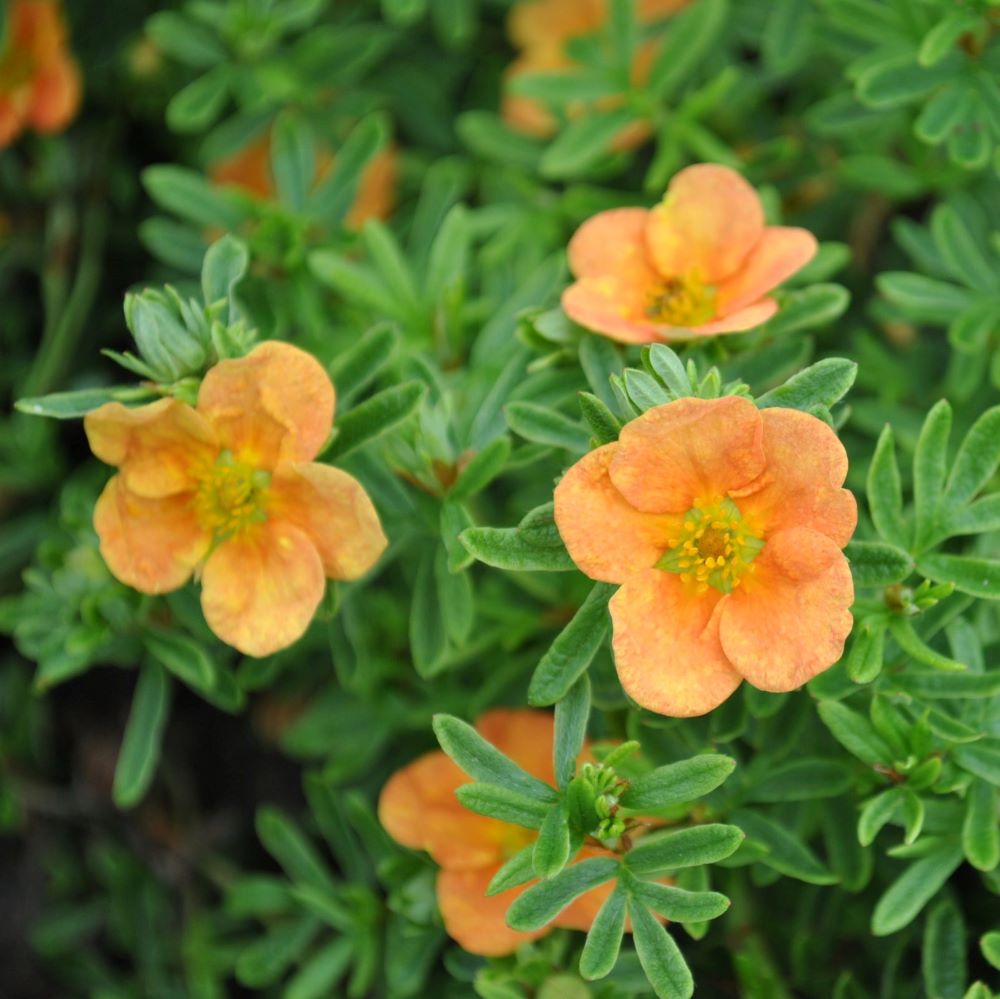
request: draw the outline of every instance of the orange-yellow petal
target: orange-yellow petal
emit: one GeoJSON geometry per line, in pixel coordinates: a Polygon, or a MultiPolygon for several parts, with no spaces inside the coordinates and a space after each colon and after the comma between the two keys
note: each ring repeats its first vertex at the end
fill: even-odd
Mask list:
{"type": "Polygon", "coordinates": [[[149,498],[160,498],[195,489],[194,475],[199,467],[213,460],[218,451],[214,433],[204,419],[191,407],[175,399],[166,398],[144,406],[128,408],[117,402],[107,403],[85,415],[84,426],[92,452],[102,461],[120,468],[123,481],[132,493],[149,498]]]}
{"type": "Polygon", "coordinates": [[[360,230],[369,219],[387,219],[392,213],[395,200],[398,169],[397,155],[394,149],[390,147],[380,151],[367,163],[360,177],[355,199],[344,220],[344,225],[351,230],[360,230]]]}
{"type": "Polygon", "coordinates": [[[788,227],[768,227],[739,270],[719,285],[717,292],[717,305],[720,315],[730,315],[756,302],[804,266],[815,256],[818,246],[816,238],[805,229],[788,227]]]}
{"type": "Polygon", "coordinates": [[[377,513],[361,482],[342,470],[323,464],[285,462],[277,466],[268,491],[268,513],[275,519],[294,524],[308,535],[319,553],[326,577],[342,580],[357,579],[373,566],[388,545],[377,513]]]}
{"type": "Polygon", "coordinates": [[[508,36],[514,46],[521,48],[561,45],[573,37],[588,33],[600,27],[606,17],[605,0],[528,0],[515,4],[511,9],[507,24],[508,36]]]}
{"type": "Polygon", "coordinates": [[[553,756],[554,718],[550,712],[526,709],[496,708],[481,716],[476,723],[476,729],[486,739],[511,758],[530,774],[551,785],[555,784],[553,756]]]}
{"type": "Polygon", "coordinates": [[[678,329],[671,339],[678,340],[739,332],[756,328],[766,322],[778,312],[778,304],[774,299],[764,298],[759,301],[700,326],[693,327],[686,331],[678,329]]]}
{"type": "Polygon", "coordinates": [[[512,953],[520,944],[543,935],[548,930],[544,929],[531,933],[518,932],[509,928],[505,920],[507,909],[527,886],[520,886],[492,896],[485,896],[486,888],[500,864],[491,868],[467,870],[442,870],[438,873],[436,888],[438,903],[447,933],[467,952],[484,956],[500,956],[512,953]]]}
{"type": "Polygon", "coordinates": [[[582,571],[594,579],[615,583],[623,583],[633,572],[653,566],[669,547],[679,525],[677,516],[644,513],[631,506],[613,484],[608,473],[609,465],[618,448],[618,443],[611,443],[589,452],[568,470],[554,490],[555,520],[561,536],[573,560],[582,571]]]}
{"type": "Polygon", "coordinates": [[[674,717],[702,716],[723,702],[738,686],[742,678],[728,661],[720,643],[715,610],[724,595],[710,588],[699,594],[677,574],[656,569],[647,569],[630,577],[609,602],[613,625],[613,648],[618,676],[627,694],[641,706],[658,713],[674,717]]]}
{"type": "Polygon", "coordinates": [[[80,73],[75,61],[66,57],[60,57],[39,68],[35,76],[29,119],[32,128],[43,134],[58,132],[66,127],[78,111],[82,90],[80,73]]]}
{"type": "Polygon", "coordinates": [[[267,341],[259,345],[243,358],[223,360],[208,371],[200,388],[197,410],[214,428],[222,445],[234,452],[238,460],[259,468],[274,468],[279,461],[310,461],[320,450],[330,433],[334,409],[334,388],[324,368],[311,354],[289,344],[277,341],[267,341]]]}
{"type": "Polygon", "coordinates": [[[174,590],[185,584],[207,552],[211,541],[210,535],[201,527],[194,512],[192,493],[180,494],[159,498],[144,498],[133,493],[127,488],[121,475],[115,475],[109,481],[95,505],[94,526],[100,541],[100,551],[112,574],[122,582],[144,593],[159,594],[174,590]]]}
{"type": "Polygon", "coordinates": [[[760,413],[748,398],[727,396],[719,399],[684,398],[651,409],[626,425],[621,431],[618,448],[611,460],[609,470],[612,483],[634,508],[651,513],[686,513],[700,499],[718,499],[756,479],[764,469],[763,426],[760,413]]]}
{"type": "Polygon", "coordinates": [[[215,162],[209,168],[209,175],[216,184],[236,186],[250,194],[263,199],[273,197],[274,186],[270,170],[270,139],[268,131],[263,131],[234,153],[215,162]]]}
{"type": "Polygon", "coordinates": [[[641,275],[649,281],[636,281],[637,284],[654,284],[658,277],[646,258],[645,231],[650,212],[643,208],[620,208],[601,212],[588,219],[577,229],[568,246],[568,258],[571,271],[578,278],[627,273],[641,275]]]}
{"type": "Polygon", "coordinates": [[[426,850],[436,862],[449,869],[466,870],[492,865],[497,868],[502,861],[505,841],[513,837],[521,843],[520,829],[466,810],[455,796],[456,789],[472,780],[442,752],[436,751],[425,754],[395,773],[382,789],[378,806],[379,819],[386,831],[399,843],[413,849],[426,850]]]}
{"type": "Polygon", "coordinates": [[[737,671],[756,688],[776,692],[796,689],[840,659],[852,622],[853,583],[848,563],[836,543],[824,535],[807,528],[792,528],[772,536],[739,586],[725,601],[721,609],[719,632],[724,652],[737,671]]]}
{"type": "Polygon", "coordinates": [[[732,169],[714,164],[701,164],[684,169],[673,178],[662,202],[652,210],[647,230],[648,247],[654,264],[665,278],[695,273],[709,285],[735,274],[764,233],[764,215],[760,199],[751,185],[732,169]]]}
{"type": "Polygon", "coordinates": [[[313,543],[305,533],[293,525],[269,520],[224,541],[209,556],[203,570],[201,603],[207,623],[223,641],[249,656],[265,656],[289,646],[301,637],[311,621],[325,590],[325,579],[320,558],[313,543]]]}
{"type": "Polygon", "coordinates": [[[670,341],[677,338],[673,327],[655,323],[648,318],[645,310],[655,287],[644,282],[644,274],[638,273],[607,274],[578,280],[563,291],[561,298],[562,308],[570,318],[584,327],[624,343],[638,344],[670,341]]]}
{"type": "Polygon", "coordinates": [[[794,409],[772,408],[761,411],[766,468],[758,487],[738,499],[740,510],[761,537],[791,527],[808,527],[825,535],[842,548],[849,541],[857,525],[857,505],[853,494],[842,487],[848,468],[847,454],[835,432],[826,423],[811,415],[794,409]]]}

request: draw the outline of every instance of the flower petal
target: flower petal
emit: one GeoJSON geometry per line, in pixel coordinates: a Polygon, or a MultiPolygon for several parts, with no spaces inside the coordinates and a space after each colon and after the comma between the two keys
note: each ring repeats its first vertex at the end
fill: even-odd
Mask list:
{"type": "MultiPolygon", "coordinates": [[[[778,304],[774,299],[765,298],[746,307],[700,326],[691,328],[687,336],[675,335],[672,340],[679,340],[745,331],[758,327],[774,316],[778,311],[778,304]]],[[[676,334],[685,332],[677,329],[676,334]]]]}
{"type": "Polygon", "coordinates": [[[305,632],[324,593],[325,581],[321,560],[312,542],[304,532],[291,524],[270,520],[221,543],[209,556],[203,571],[201,603],[207,623],[223,641],[250,656],[265,656],[291,645],[305,632]]]}
{"type": "Polygon", "coordinates": [[[441,870],[438,874],[436,886],[438,904],[447,933],[467,952],[484,956],[500,956],[513,953],[522,943],[536,938],[547,932],[547,928],[530,933],[512,930],[506,924],[506,913],[511,904],[528,886],[519,886],[492,896],[486,896],[486,890],[499,865],[476,870],[441,870]]]}
{"type": "Polygon", "coordinates": [[[334,409],[334,388],[324,368],[312,355],[287,343],[266,340],[243,358],[222,360],[206,374],[199,393],[197,409],[215,429],[223,446],[233,451],[239,460],[260,468],[274,468],[279,461],[310,461],[320,450],[330,433],[334,409]]]}
{"type": "Polygon", "coordinates": [[[702,716],[720,704],[736,689],[742,678],[729,663],[722,649],[713,615],[723,595],[711,589],[699,594],[681,580],[679,575],[657,569],[647,569],[630,577],[609,602],[613,625],[613,647],[618,676],[627,694],[641,706],[658,713],[674,717],[702,716]]]}
{"type": "Polygon", "coordinates": [[[198,466],[213,461],[218,449],[212,429],[193,408],[175,399],[166,398],[145,406],[128,408],[117,402],[107,403],[84,416],[84,427],[92,451],[101,461],[120,468],[123,481],[132,493],[149,498],[161,498],[194,489],[194,474],[198,466]]]}
{"type": "Polygon", "coordinates": [[[651,409],[626,425],[621,431],[618,448],[609,465],[610,480],[631,506],[650,513],[685,513],[700,499],[717,499],[748,484],[759,476],[765,465],[761,415],[752,402],[743,397],[727,396],[710,400],[684,398],[651,409]]]}
{"type": "Polygon", "coordinates": [[[512,44],[518,48],[559,47],[573,37],[590,32],[600,27],[605,17],[604,0],[530,0],[530,2],[518,3],[511,8],[507,23],[508,36],[512,44]]]}
{"type": "Polygon", "coordinates": [[[759,689],[773,692],[794,690],[839,660],[852,625],[853,582],[848,564],[837,544],[824,535],[807,528],[791,528],[771,538],[739,586],[722,605],[718,631],[726,655],[742,676],[759,689]]]}
{"type": "Polygon", "coordinates": [[[768,227],[752,250],[739,271],[721,283],[717,290],[718,313],[728,316],[757,301],[805,265],[815,256],[818,246],[816,238],[804,228],[768,227]]]}
{"type": "Polygon", "coordinates": [[[841,548],[848,543],[857,525],[857,506],[853,493],[841,487],[846,477],[848,462],[846,451],[836,434],[827,424],[810,414],[791,409],[773,408],[761,411],[764,431],[763,441],[766,458],[766,470],[757,489],[753,489],[737,500],[741,512],[761,538],[790,527],[809,527],[828,537],[841,548]]]}
{"type": "Polygon", "coordinates": [[[615,487],[608,474],[608,468],[619,444],[611,443],[591,451],[572,466],[556,486],[554,497],[556,524],[573,560],[582,571],[594,579],[615,583],[623,583],[633,572],[653,566],[667,548],[679,525],[679,516],[643,513],[630,505],[615,487]]]}
{"type": "Polygon", "coordinates": [[[662,202],[652,210],[647,230],[647,241],[652,260],[663,276],[670,277],[696,273],[709,284],[714,284],[737,272],[764,232],[764,213],[759,197],[751,185],[731,168],[713,164],[700,164],[681,170],[672,180],[662,202]]]}
{"type": "Polygon", "coordinates": [[[669,340],[674,328],[650,322],[645,313],[645,305],[649,296],[648,286],[640,284],[634,275],[605,275],[578,280],[563,291],[561,298],[562,308],[571,319],[590,330],[603,334],[619,342],[635,344],[651,343],[669,340]]]}
{"type": "Polygon", "coordinates": [[[647,261],[645,239],[645,229],[650,212],[644,208],[620,208],[601,212],[588,219],[577,229],[568,246],[568,258],[571,271],[576,278],[596,277],[606,274],[619,274],[638,271],[648,276],[650,283],[657,281],[657,276],[647,261]]]}
{"type": "Polygon", "coordinates": [[[394,206],[398,169],[397,155],[394,149],[390,147],[379,151],[368,161],[361,173],[355,198],[344,219],[345,227],[352,230],[360,230],[369,219],[386,219],[391,215],[394,206]]]}
{"type": "Polygon", "coordinates": [[[387,540],[382,530],[377,512],[360,482],[342,470],[321,463],[280,463],[272,478],[268,494],[268,513],[275,519],[294,524],[308,535],[319,553],[326,577],[343,580],[357,579],[373,566],[387,546],[387,540]]]}
{"type": "Polygon", "coordinates": [[[39,68],[35,76],[29,118],[32,128],[43,134],[57,132],[65,128],[76,113],[80,104],[82,88],[80,73],[76,63],[68,57],[60,56],[39,68]]]}
{"type": "Polygon", "coordinates": [[[115,475],[108,482],[94,508],[94,526],[100,540],[100,551],[112,574],[122,582],[144,593],[157,594],[168,592],[185,584],[208,550],[212,538],[199,524],[194,511],[192,494],[178,494],[160,498],[148,498],[136,495],[127,488],[122,475],[115,475]]]}
{"type": "Polygon", "coordinates": [[[550,712],[526,709],[497,708],[484,714],[476,721],[476,729],[482,736],[511,758],[529,773],[551,785],[555,784],[553,756],[554,718],[550,712]]]}
{"type": "Polygon", "coordinates": [[[443,752],[436,751],[425,754],[395,773],[385,785],[379,798],[378,811],[380,821],[388,833],[399,843],[410,848],[426,850],[441,866],[465,870],[499,865],[505,840],[518,831],[502,823],[464,809],[455,796],[456,788],[471,781],[443,752]]]}

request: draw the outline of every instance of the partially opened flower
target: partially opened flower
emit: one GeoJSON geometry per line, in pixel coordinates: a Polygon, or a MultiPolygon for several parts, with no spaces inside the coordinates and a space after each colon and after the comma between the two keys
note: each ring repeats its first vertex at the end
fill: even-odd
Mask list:
{"type": "MultiPolygon", "coordinates": [[[[567,45],[572,39],[600,31],[607,22],[610,4],[606,0],[523,0],[511,8],[507,30],[511,43],[521,52],[506,70],[501,112],[504,119],[514,130],[546,139],[557,131],[557,120],[539,100],[512,91],[510,83],[520,77],[533,74],[555,73],[573,69],[577,65],[568,53],[567,45]]],[[[637,21],[643,25],[651,24],[686,6],[691,0],[639,0],[636,11],[637,21]]],[[[649,122],[637,121],[623,129],[610,144],[614,150],[626,150],[638,146],[648,138],[650,130],[649,122]]],[[[657,49],[655,39],[637,47],[632,70],[633,83],[640,86],[647,80],[657,49]]],[[[609,110],[621,104],[621,97],[612,95],[595,102],[599,108],[609,110]]],[[[583,102],[568,107],[570,118],[582,115],[588,110],[583,102]]]]}
{"type": "MultiPolygon", "coordinates": [[[[394,204],[397,168],[396,152],[390,147],[377,152],[362,170],[354,200],[343,221],[348,228],[359,229],[370,219],[386,219],[391,215],[394,204]]],[[[209,174],[217,183],[235,186],[260,199],[273,199],[276,190],[271,167],[271,133],[264,131],[235,153],[218,161],[211,166],[209,174]]],[[[319,184],[330,174],[335,162],[335,155],[324,147],[317,153],[314,183],[319,184]]]]}
{"type": "MultiPolygon", "coordinates": [[[[383,789],[379,802],[379,819],[391,836],[404,846],[427,851],[440,867],[435,888],[446,931],[468,952],[490,956],[512,953],[520,943],[542,935],[546,929],[532,933],[518,932],[506,926],[505,915],[511,903],[528,885],[519,886],[488,897],[485,892],[492,878],[509,858],[536,839],[537,832],[470,812],[461,805],[455,795],[456,789],[471,779],[441,751],[426,754],[393,775],[383,789]]],[[[496,709],[479,718],[476,727],[481,735],[534,776],[554,786],[553,751],[554,725],[552,715],[540,711],[496,709]]],[[[613,887],[609,882],[578,897],[555,918],[552,925],[587,931],[613,887]]],[[[597,856],[606,852],[595,848],[584,848],[580,856],[597,856]]]]}
{"type": "Polygon", "coordinates": [[[569,245],[569,264],[576,281],[562,293],[562,306],[568,315],[583,326],[625,343],[667,342],[747,330],[760,325],[776,313],[778,304],[768,293],[811,260],[817,249],[816,239],[805,229],[765,225],[763,209],[757,193],[738,173],[724,166],[701,164],[684,169],[673,178],[663,200],[654,209],[634,208],[611,209],[592,217],[577,230],[569,245]]]}
{"type": "Polygon", "coordinates": [[[55,133],[66,127],[78,110],[81,96],[80,70],[68,50],[66,28],[58,2],[54,0],[11,0],[7,15],[6,46],[0,54],[0,148],[7,146],[26,128],[42,133],[55,133]]]}
{"type": "Polygon", "coordinates": [[[574,562],[591,578],[622,584],[610,602],[616,668],[625,691],[641,706],[672,717],[704,715],[727,698],[744,679],[764,691],[790,691],[837,662],[852,624],[853,583],[843,548],[856,528],[855,497],[843,487],[848,457],[834,432],[821,420],[795,409],[757,409],[748,399],[732,396],[714,400],[681,399],[649,410],[623,428],[619,440],[593,450],[569,469],[555,490],[555,522],[574,562]]]}
{"type": "Polygon", "coordinates": [[[115,577],[142,592],[156,595],[182,587],[195,573],[202,579],[201,602],[208,624],[221,639],[248,655],[263,656],[290,645],[304,633],[325,591],[325,579],[355,579],[371,568],[387,545],[378,516],[362,485],[346,472],[312,461],[329,436],[334,412],[334,387],[317,359],[290,344],[271,341],[257,346],[246,357],[219,362],[203,379],[195,408],[171,398],[133,409],[108,402],[85,417],[85,429],[94,455],[119,469],[100,496],[93,515],[102,554],[115,577]]]}

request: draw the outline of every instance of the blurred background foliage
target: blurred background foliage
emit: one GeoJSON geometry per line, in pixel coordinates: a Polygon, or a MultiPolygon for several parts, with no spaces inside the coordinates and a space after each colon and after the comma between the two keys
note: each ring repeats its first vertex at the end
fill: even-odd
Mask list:
{"type": "MultiPolygon", "coordinates": [[[[747,841],[711,878],[734,904],[720,921],[673,928],[702,996],[987,998],[1000,988],[998,787],[1000,780],[1000,504],[996,495],[1000,399],[1000,4],[978,0],[697,0],[662,18],[627,0],[607,0],[582,32],[562,38],[556,74],[507,32],[508,0],[192,0],[174,5],[70,0],[65,9],[86,92],[81,115],[64,136],[27,136],[0,154],[0,398],[0,651],[0,996],[453,996],[624,999],[649,992],[629,943],[611,977],[586,984],[576,971],[583,938],[561,929],[505,959],[474,958],[446,939],[435,907],[432,863],[391,843],[373,815],[377,793],[392,771],[433,745],[433,712],[473,719],[492,704],[525,704],[533,671],[591,589],[579,573],[504,571],[479,565],[458,536],[473,525],[510,527],[551,499],[553,480],[599,436],[581,388],[620,421],[672,396],[654,357],[581,331],[558,310],[567,238],[586,217],[610,206],[654,203],[677,168],[706,159],[740,168],[762,193],[770,219],[809,227],[823,242],[819,256],[781,292],[782,311],[762,328],[680,350],[699,372],[765,394],[816,361],[840,356],[858,363],[835,394],[808,396],[841,429],[862,518],[852,556],[858,593],[855,631],[843,661],[801,691],[775,696],[744,687],[708,718],[674,721],[634,710],[619,689],[606,639],[579,641],[594,691],[593,735],[640,739],[647,761],[662,764],[713,748],[738,760],[735,775],[700,808],[745,830],[747,841]],[[146,365],[177,330],[215,328],[229,338],[290,338],[328,364],[338,389],[337,461],[366,483],[393,545],[372,579],[335,587],[304,640],[267,660],[243,659],[207,631],[191,590],[149,599],[117,583],[102,564],[89,516],[105,475],[89,457],[79,422],[38,419],[11,404],[57,391],[91,392],[89,405],[135,391],[128,325],[146,365]],[[249,254],[229,267],[229,312],[217,316],[200,286],[207,247],[229,233],[249,254]],[[154,320],[121,313],[129,289],[154,320]]],[[[200,376],[211,354],[171,356],[153,380],[179,382],[200,376]]],[[[80,415],[78,396],[45,404],[52,416],[80,415]]],[[[694,868],[689,887],[708,888],[707,868],[694,868]]]]}

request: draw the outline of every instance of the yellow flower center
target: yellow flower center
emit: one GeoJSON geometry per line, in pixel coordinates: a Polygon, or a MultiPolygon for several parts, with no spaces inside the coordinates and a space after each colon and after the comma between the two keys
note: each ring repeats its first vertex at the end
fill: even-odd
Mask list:
{"type": "Polygon", "coordinates": [[[219,540],[241,533],[253,524],[266,521],[265,496],[271,478],[268,473],[236,460],[230,452],[224,450],[217,460],[199,478],[194,504],[199,523],[219,540]]]}
{"type": "Polygon", "coordinates": [[[647,300],[646,315],[654,321],[677,326],[698,326],[708,322],[715,316],[715,305],[716,289],[693,274],[683,277],[673,277],[662,281],[652,289],[647,300]]]}
{"type": "Polygon", "coordinates": [[[703,592],[710,586],[723,593],[729,593],[738,585],[746,572],[753,569],[751,564],[764,546],[764,541],[750,532],[735,503],[728,498],[710,504],[698,504],[685,514],[679,537],[670,539],[670,547],[656,564],[657,568],[679,574],[682,580],[703,592]]]}

